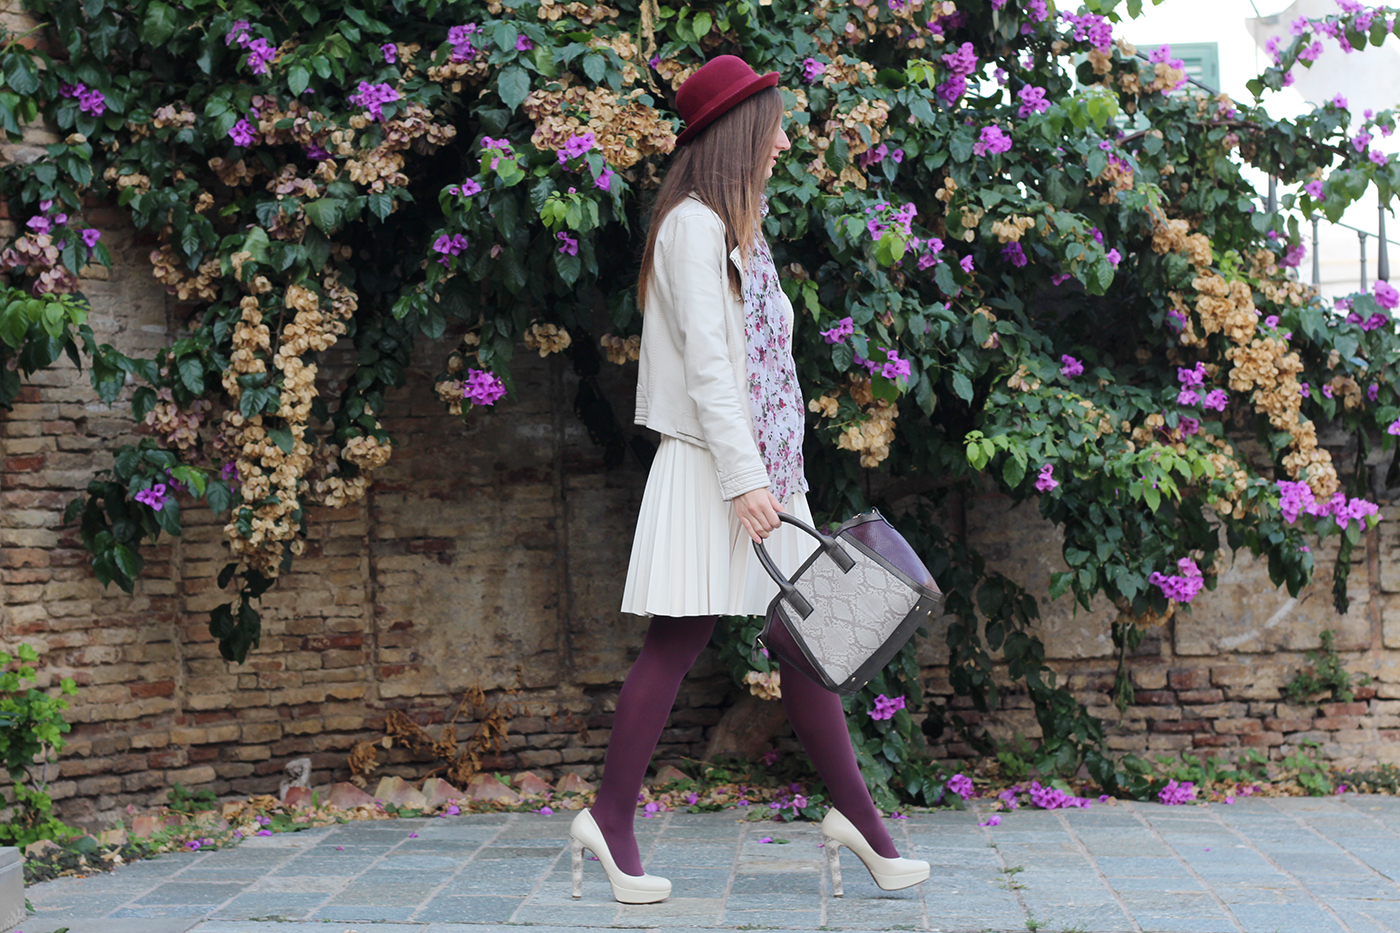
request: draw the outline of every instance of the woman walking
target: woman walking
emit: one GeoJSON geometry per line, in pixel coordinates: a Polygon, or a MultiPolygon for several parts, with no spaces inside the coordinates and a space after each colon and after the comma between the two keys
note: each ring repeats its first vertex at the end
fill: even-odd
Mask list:
{"type": "MultiPolygon", "coordinates": [[[[643,647],[620,692],[599,792],[592,808],[580,812],[571,826],[574,897],[581,896],[582,849],[594,852],[607,874],[617,901],[648,904],[668,897],[670,881],[644,873],[633,829],[638,792],[683,678],[708,642],[718,615],[762,615],[777,589],[753,555],[750,540],[763,541],[780,568],[791,574],[811,550],[810,539],[778,520],[780,510],[810,523],[802,456],[805,410],[791,354],[792,307],[782,290],[761,226],[765,186],[779,155],[789,148],[776,72],[760,76],[736,56],[721,56],[705,64],[678,89],[677,108],[687,124],[654,206],[639,281],[639,306],[645,310],[635,419],[662,434],[643,496],[623,599],[622,611],[652,617],[643,647]]],[[[795,732],[829,790],[834,805],[821,825],[832,867],[841,844],[856,854],[884,889],[905,888],[928,878],[928,863],[900,858],[859,773],[839,698],[790,665],[780,664],[782,702],[795,732]]]]}

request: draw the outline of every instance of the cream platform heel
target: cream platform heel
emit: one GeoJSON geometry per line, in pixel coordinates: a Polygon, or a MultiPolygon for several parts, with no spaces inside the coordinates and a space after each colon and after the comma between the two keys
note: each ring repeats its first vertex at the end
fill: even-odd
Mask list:
{"type": "Polygon", "coordinates": [[[880,888],[884,890],[897,890],[923,882],[930,876],[930,865],[925,861],[900,858],[887,858],[877,854],[854,825],[835,808],[830,808],[822,822],[821,828],[827,861],[831,875],[833,895],[840,898],[843,894],[838,854],[840,846],[844,845],[858,856],[880,888]]]}
{"type": "Polygon", "coordinates": [[[662,901],[669,896],[672,886],[668,879],[646,874],[634,876],[623,873],[614,861],[602,833],[588,809],[582,809],[573,821],[570,828],[572,863],[572,896],[579,899],[582,895],[583,849],[587,848],[597,856],[609,879],[614,897],[619,902],[629,904],[642,904],[662,901]]]}

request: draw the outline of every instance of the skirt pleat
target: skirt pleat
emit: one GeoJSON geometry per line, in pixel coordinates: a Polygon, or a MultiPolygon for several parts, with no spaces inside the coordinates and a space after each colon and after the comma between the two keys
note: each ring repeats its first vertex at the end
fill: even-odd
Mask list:
{"type": "MultiPolygon", "coordinates": [[[[715,462],[707,449],[677,438],[662,436],[647,479],[633,543],[621,610],[645,616],[763,615],[778,588],[759,562],[749,537],[720,490],[715,462]]],[[[766,549],[780,570],[789,577],[815,548],[815,541],[802,530],[784,524],[764,541],[766,549]]],[[[783,506],[784,511],[810,524],[812,519],[805,495],[797,492],[783,506]]]]}

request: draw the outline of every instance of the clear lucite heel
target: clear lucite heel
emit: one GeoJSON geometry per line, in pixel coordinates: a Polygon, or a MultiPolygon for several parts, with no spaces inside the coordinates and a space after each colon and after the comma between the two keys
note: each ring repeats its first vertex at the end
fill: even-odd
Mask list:
{"type": "Polygon", "coordinates": [[[572,857],[573,897],[582,897],[582,852],[585,847],[593,852],[606,872],[615,899],[621,903],[634,904],[654,903],[666,899],[672,890],[670,880],[646,874],[636,876],[625,874],[616,864],[601,831],[589,811],[584,808],[573,821],[570,830],[572,857]]]}
{"type": "Polygon", "coordinates": [[[843,897],[843,890],[839,859],[839,851],[840,843],[831,837],[823,834],[823,842],[832,885],[832,893],[834,897],[843,897]]]}
{"type": "Polygon", "coordinates": [[[577,839],[571,837],[570,842],[572,861],[572,898],[582,898],[583,844],[577,839]]]}
{"type": "Polygon", "coordinates": [[[832,879],[833,895],[839,897],[843,895],[841,882],[838,853],[839,847],[843,845],[859,858],[882,890],[895,890],[921,883],[929,878],[930,866],[926,861],[884,857],[876,853],[857,828],[839,811],[832,807],[820,824],[832,879]]]}

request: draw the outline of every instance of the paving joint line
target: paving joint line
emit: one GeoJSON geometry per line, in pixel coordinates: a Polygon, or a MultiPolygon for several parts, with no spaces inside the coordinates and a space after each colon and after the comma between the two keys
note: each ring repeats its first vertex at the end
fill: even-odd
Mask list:
{"type": "MultiPolygon", "coordinates": [[[[993,851],[1001,868],[999,872],[1007,886],[1007,890],[1014,896],[1025,917],[1024,923],[1034,919],[1024,897],[1020,892],[1025,886],[1018,883],[1013,883],[1014,876],[1007,873],[1008,865],[1004,855],[990,832],[990,827],[978,825],[981,834],[987,841],[989,846],[993,851]]],[[[1242,929],[1239,933],[1245,933],[1242,929]]]]}
{"type": "MultiPolygon", "coordinates": [[[[471,864],[475,861],[480,853],[498,839],[505,830],[516,822],[520,815],[516,813],[509,813],[506,821],[501,824],[495,833],[491,834],[489,838],[481,842],[468,858],[442,883],[427,895],[423,900],[410,914],[409,922],[429,922],[427,921],[417,921],[413,919],[428,903],[450,884],[471,864]]],[[[372,869],[378,860],[368,866],[361,874],[372,869]]],[[[397,845],[380,857],[387,858],[397,845]]],[[[405,843],[406,839],[399,844],[405,843]]]]}
{"type": "MultiPolygon", "coordinates": [[[[543,886],[554,872],[560,860],[565,854],[571,852],[571,838],[566,829],[566,842],[560,851],[554,858],[531,890],[522,900],[520,905],[513,911],[511,916],[506,922],[512,924],[517,923],[516,917],[520,910],[524,909],[540,891],[543,886]]],[[[465,862],[461,869],[467,868],[465,862]]]]}
{"type": "MultiPolygon", "coordinates": [[[[738,837],[735,848],[735,852],[726,884],[720,899],[720,906],[715,921],[715,926],[719,927],[723,924],[725,915],[728,909],[728,901],[731,895],[742,856],[744,841],[748,831],[749,825],[747,820],[735,820],[739,825],[738,837]]],[[[823,920],[825,917],[825,897],[823,893],[823,920]]]]}
{"type": "MultiPolygon", "coordinates": [[[[920,902],[922,914],[922,925],[925,930],[931,929],[931,922],[927,899],[925,895],[926,887],[925,883],[919,883],[917,893],[920,902]]],[[[907,851],[913,855],[917,854],[916,850],[909,832],[909,822],[907,818],[901,821],[900,829],[905,839],[907,851]]]]}
{"type": "MultiPolygon", "coordinates": [[[[1286,869],[1248,837],[1223,820],[1216,812],[1206,805],[1205,810],[1213,822],[1230,833],[1259,855],[1275,870],[1287,878],[1315,904],[1320,907],[1347,933],[1352,933],[1351,927],[1345,922],[1331,905],[1321,900],[1292,872],[1286,869]]],[[[1274,805],[1269,804],[1272,810],[1274,805]]]]}
{"type": "MultiPolygon", "coordinates": [[[[1400,891],[1400,883],[1394,879],[1375,868],[1345,847],[1339,844],[1295,814],[1282,814],[1331,846],[1342,852],[1346,856],[1369,872],[1381,878],[1399,893],[1400,891]]],[[[1278,808],[1271,801],[1267,804],[1276,811],[1278,808]]]]}
{"type": "Polygon", "coordinates": [[[1132,926],[1133,933],[1143,933],[1142,928],[1133,911],[1128,908],[1122,897],[1109,881],[1107,877],[1098,864],[1096,859],[1075,831],[1063,811],[1055,811],[1055,816],[1064,828],[1073,844],[1091,866],[1094,873],[1109,892],[1132,926]]]}
{"type": "Polygon", "coordinates": [[[1246,933],[1246,929],[1232,909],[1195,868],[1187,862],[1172,844],[1168,842],[1159,830],[1138,809],[1133,803],[1129,803],[1126,808],[1150,834],[1170,852],[1200,886],[1207,891],[1240,933],[1246,933]]]}

